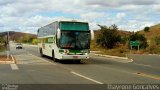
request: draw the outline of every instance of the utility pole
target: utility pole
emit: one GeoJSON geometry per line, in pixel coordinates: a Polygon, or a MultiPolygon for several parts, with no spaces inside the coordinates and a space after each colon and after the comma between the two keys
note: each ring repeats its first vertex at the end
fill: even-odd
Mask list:
{"type": "Polygon", "coordinates": [[[9,60],[10,51],[9,42],[9,32],[8,30],[7,37],[7,60],[9,60]]]}

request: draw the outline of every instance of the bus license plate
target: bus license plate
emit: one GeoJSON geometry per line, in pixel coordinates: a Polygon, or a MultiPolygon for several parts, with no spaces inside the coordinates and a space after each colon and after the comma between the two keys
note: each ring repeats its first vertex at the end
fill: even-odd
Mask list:
{"type": "Polygon", "coordinates": [[[79,57],[77,56],[73,56],[73,59],[77,59],[79,57]]]}

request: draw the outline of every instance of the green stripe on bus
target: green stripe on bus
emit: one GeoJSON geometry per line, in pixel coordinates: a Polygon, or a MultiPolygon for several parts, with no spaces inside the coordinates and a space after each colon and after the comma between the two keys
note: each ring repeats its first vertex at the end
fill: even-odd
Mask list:
{"type": "Polygon", "coordinates": [[[59,52],[64,52],[64,50],[60,49],[59,52]]]}
{"type": "Polygon", "coordinates": [[[69,50],[69,53],[81,53],[81,50],[69,50]]]}
{"type": "MultiPolygon", "coordinates": [[[[69,50],[69,53],[82,53],[81,50],[69,50]]],[[[64,52],[64,50],[62,49],[60,49],[59,52],[64,52]]]]}

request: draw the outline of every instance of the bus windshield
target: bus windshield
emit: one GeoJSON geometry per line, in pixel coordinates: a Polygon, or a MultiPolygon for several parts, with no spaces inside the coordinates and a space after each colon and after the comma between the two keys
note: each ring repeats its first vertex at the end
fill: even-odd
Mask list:
{"type": "Polygon", "coordinates": [[[81,32],[82,31],[62,31],[62,33],[60,41],[60,48],[65,49],[79,49],[77,50],[82,49],[89,49],[90,47],[90,32],[88,31],[83,32],[85,31],[81,32]]]}

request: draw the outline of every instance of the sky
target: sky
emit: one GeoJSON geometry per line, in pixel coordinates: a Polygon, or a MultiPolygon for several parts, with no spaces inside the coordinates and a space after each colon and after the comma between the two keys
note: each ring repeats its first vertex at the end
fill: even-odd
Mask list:
{"type": "Polygon", "coordinates": [[[146,26],[151,26],[160,23],[160,0],[0,0],[0,32],[9,31],[14,31],[30,33],[36,34],[38,28],[46,25],[57,20],[69,19],[82,20],[89,22],[90,28],[90,29],[95,30],[100,28],[97,25],[97,24],[109,26],[113,24],[115,24],[119,27],[117,28],[128,31],[136,31],[141,30],[146,26]]]}

